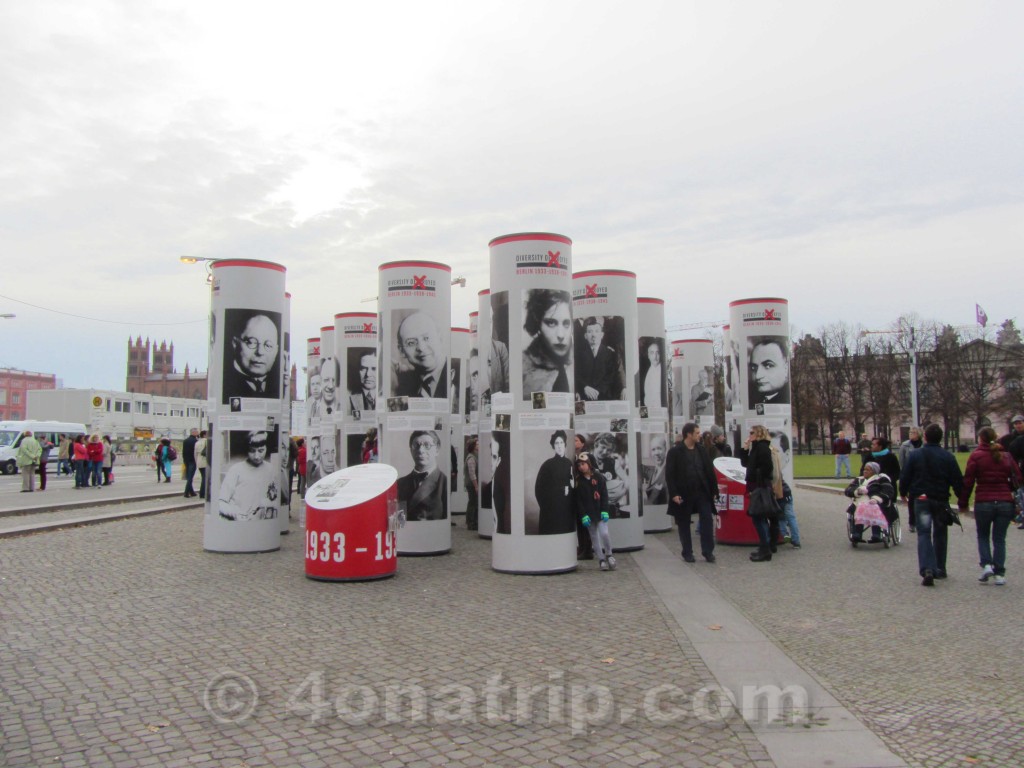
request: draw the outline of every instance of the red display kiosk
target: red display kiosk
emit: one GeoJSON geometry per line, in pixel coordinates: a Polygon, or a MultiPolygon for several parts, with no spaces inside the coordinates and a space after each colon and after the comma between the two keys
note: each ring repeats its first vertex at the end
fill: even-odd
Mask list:
{"type": "Polygon", "coordinates": [[[748,497],[746,493],[745,469],[738,458],[720,457],[713,462],[719,485],[720,502],[718,508],[716,539],[720,543],[742,545],[758,545],[758,536],[751,519],[747,514],[748,497]]]}
{"type": "Polygon", "coordinates": [[[359,581],[386,578],[395,574],[397,565],[396,533],[399,522],[397,491],[397,472],[394,467],[382,464],[368,464],[350,467],[333,473],[314,484],[306,493],[305,574],[308,578],[329,581],[359,581]]]}

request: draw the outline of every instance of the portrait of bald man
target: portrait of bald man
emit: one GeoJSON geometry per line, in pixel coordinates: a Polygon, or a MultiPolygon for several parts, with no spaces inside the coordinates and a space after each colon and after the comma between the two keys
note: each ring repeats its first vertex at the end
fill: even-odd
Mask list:
{"type": "Polygon", "coordinates": [[[226,339],[225,350],[222,402],[227,403],[231,397],[276,399],[280,397],[280,313],[240,309],[226,309],[225,314],[226,339]]]}
{"type": "Polygon", "coordinates": [[[447,351],[436,321],[425,312],[415,311],[399,322],[396,331],[396,340],[401,363],[392,381],[392,394],[396,396],[431,398],[446,398],[448,385],[447,351]]]}

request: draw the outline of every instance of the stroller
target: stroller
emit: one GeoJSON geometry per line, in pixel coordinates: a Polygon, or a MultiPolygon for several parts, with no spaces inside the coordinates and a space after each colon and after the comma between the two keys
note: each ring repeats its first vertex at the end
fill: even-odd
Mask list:
{"type": "Polygon", "coordinates": [[[854,549],[860,544],[882,543],[885,548],[899,545],[902,539],[902,531],[898,510],[895,503],[895,490],[887,475],[873,472],[869,465],[865,465],[865,476],[854,479],[845,491],[845,495],[855,500],[847,507],[847,536],[854,549]],[[863,540],[863,532],[868,528],[879,531],[877,537],[873,536],[870,540],[863,540]]]}

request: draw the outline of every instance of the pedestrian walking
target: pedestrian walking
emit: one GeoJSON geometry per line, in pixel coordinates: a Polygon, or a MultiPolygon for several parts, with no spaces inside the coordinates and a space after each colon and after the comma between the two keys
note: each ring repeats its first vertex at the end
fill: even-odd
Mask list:
{"type": "Polygon", "coordinates": [[[116,460],[116,452],[109,435],[104,435],[102,439],[104,451],[102,467],[103,479],[102,485],[109,486],[114,482],[113,473],[113,466],[116,460]]]}
{"type": "Polygon", "coordinates": [[[199,496],[206,501],[207,497],[207,473],[208,463],[209,443],[206,430],[202,430],[194,447],[194,451],[197,470],[200,475],[200,483],[199,496]]]}
{"type": "Polygon", "coordinates": [[[846,438],[845,432],[840,431],[837,436],[832,445],[832,452],[835,458],[835,478],[839,480],[841,469],[845,468],[845,475],[848,479],[852,477],[852,472],[850,464],[850,456],[852,449],[851,442],[846,438]]]}
{"type": "Polygon", "coordinates": [[[182,448],[182,458],[185,470],[185,485],[183,497],[188,498],[194,497],[198,495],[194,489],[193,482],[197,469],[195,453],[195,447],[198,440],[198,428],[192,428],[187,438],[183,441],[182,448]]]}
{"type": "Polygon", "coordinates": [[[924,429],[925,444],[909,456],[907,464],[902,470],[899,482],[899,493],[902,498],[914,497],[919,570],[923,586],[934,586],[934,579],[946,579],[946,561],[948,537],[948,527],[954,523],[949,507],[950,488],[959,497],[963,487],[963,476],[955,458],[940,446],[944,431],[938,424],[931,424],[924,429]]]}
{"type": "Polygon", "coordinates": [[[967,510],[972,491],[974,491],[974,509],[980,565],[982,570],[978,580],[986,584],[993,576],[995,585],[1000,586],[1005,585],[1006,534],[1015,513],[1013,490],[1021,485],[1022,479],[1020,469],[996,438],[996,432],[990,427],[985,427],[978,433],[979,443],[968,459],[962,490],[959,495],[958,506],[963,511],[967,510]]]}
{"type": "Polygon", "coordinates": [[[576,475],[573,492],[577,517],[580,524],[590,535],[594,554],[598,557],[600,569],[603,571],[616,570],[616,561],[613,555],[608,527],[610,503],[605,479],[601,472],[596,471],[591,464],[593,460],[588,452],[581,452],[576,459],[576,475]]]}
{"type": "Polygon", "coordinates": [[[307,450],[304,437],[297,440],[297,455],[296,459],[297,481],[297,493],[300,497],[304,497],[307,479],[307,450]]]}
{"type": "Polygon", "coordinates": [[[693,552],[691,529],[692,516],[696,514],[698,518],[701,554],[708,563],[715,563],[714,516],[719,495],[717,480],[710,456],[701,441],[701,433],[697,424],[689,422],[683,426],[680,440],[667,452],[665,478],[668,491],[668,513],[674,517],[677,524],[683,559],[690,564],[696,561],[693,552]]]}
{"type": "Polygon", "coordinates": [[[72,475],[70,456],[72,441],[66,434],[60,434],[58,444],[58,458],[57,475],[63,474],[72,475]]]}

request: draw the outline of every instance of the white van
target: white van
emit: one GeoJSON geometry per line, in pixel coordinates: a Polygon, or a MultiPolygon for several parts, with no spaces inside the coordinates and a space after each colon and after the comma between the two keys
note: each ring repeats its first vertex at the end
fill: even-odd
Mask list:
{"type": "Polygon", "coordinates": [[[60,435],[64,434],[71,438],[79,434],[88,434],[84,424],[67,422],[27,420],[23,421],[0,421],[0,471],[7,475],[17,473],[16,454],[21,441],[21,437],[26,430],[31,430],[36,437],[41,442],[44,437],[55,445],[49,459],[56,461],[56,453],[60,435]]]}

